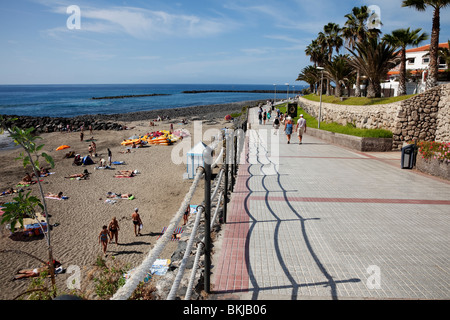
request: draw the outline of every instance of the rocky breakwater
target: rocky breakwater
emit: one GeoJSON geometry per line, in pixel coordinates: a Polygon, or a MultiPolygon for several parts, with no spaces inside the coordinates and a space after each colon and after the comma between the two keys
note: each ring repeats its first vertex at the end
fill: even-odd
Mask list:
{"type": "Polygon", "coordinates": [[[83,125],[86,130],[91,126],[93,130],[122,130],[125,128],[122,124],[115,122],[107,121],[90,116],[82,116],[71,118],[64,118],[42,117],[20,116],[3,116],[7,119],[15,118],[14,125],[22,129],[26,129],[32,127],[36,129],[35,133],[66,131],[68,127],[72,131],[78,131],[83,125]]]}

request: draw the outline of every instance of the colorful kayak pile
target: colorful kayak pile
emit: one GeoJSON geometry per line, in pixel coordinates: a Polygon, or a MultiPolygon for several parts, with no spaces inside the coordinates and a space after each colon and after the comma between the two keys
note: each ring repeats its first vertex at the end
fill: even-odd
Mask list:
{"type": "Polygon", "coordinates": [[[170,145],[184,137],[186,133],[178,134],[172,133],[167,130],[158,131],[142,136],[138,137],[134,136],[121,142],[122,146],[132,146],[133,144],[137,146],[146,144],[157,145],[170,145]]]}

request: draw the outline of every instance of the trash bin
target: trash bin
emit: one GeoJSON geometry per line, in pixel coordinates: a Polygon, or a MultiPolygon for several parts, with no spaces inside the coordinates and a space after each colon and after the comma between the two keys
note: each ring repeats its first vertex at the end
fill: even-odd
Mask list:
{"type": "Polygon", "coordinates": [[[413,169],[415,162],[415,145],[408,145],[402,148],[401,161],[401,168],[404,169],[413,169]]]}

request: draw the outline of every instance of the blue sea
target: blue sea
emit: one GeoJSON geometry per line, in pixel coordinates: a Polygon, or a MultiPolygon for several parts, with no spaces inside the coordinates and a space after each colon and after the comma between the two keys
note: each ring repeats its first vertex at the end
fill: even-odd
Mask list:
{"type": "MultiPolygon", "coordinates": [[[[217,104],[251,100],[274,99],[274,93],[214,92],[191,94],[181,92],[195,90],[199,91],[218,90],[248,91],[255,90],[274,90],[274,85],[239,85],[187,84],[123,84],[117,85],[110,84],[106,85],[0,85],[0,114],[11,115],[43,116],[58,117],[70,117],[88,114],[108,114],[123,113],[192,106],[217,104]],[[138,97],[119,99],[93,100],[92,98],[129,95],[146,95],[149,94],[169,94],[162,96],[138,97]]],[[[277,99],[286,98],[286,86],[278,86],[278,90],[284,90],[284,95],[278,94],[277,99]]],[[[296,86],[297,93],[302,87],[296,86]]],[[[294,96],[292,86],[290,96],[294,96]]]]}
{"type": "MultiPolygon", "coordinates": [[[[111,114],[204,105],[209,105],[253,100],[286,99],[286,86],[280,85],[276,88],[272,85],[194,84],[115,84],[93,85],[75,85],[0,85],[0,114],[7,115],[30,116],[69,117],[88,114],[111,114]],[[183,91],[196,91],[227,90],[238,91],[271,90],[284,90],[284,94],[264,93],[232,92],[212,92],[191,94],[183,93],[183,91]],[[93,97],[103,97],[133,95],[148,95],[150,94],[168,94],[163,96],[138,97],[119,99],[92,100],[93,97]]],[[[3,133],[0,137],[0,150],[12,145],[10,139],[3,133]]],[[[291,97],[304,87],[299,85],[289,89],[291,97]]]]}

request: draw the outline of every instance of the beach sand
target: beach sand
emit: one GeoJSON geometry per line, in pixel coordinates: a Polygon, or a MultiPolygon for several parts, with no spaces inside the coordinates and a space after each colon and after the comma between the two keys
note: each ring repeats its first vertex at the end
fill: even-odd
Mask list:
{"type": "MultiPolygon", "coordinates": [[[[98,157],[92,159],[97,162],[102,158],[107,159],[107,148],[111,149],[113,156],[111,161],[124,161],[127,165],[112,165],[116,170],[94,170],[98,164],[77,167],[72,165],[73,159],[62,159],[69,150],[87,156],[90,142],[80,141],[79,132],[42,134],[44,151],[51,155],[55,161],[54,174],[41,178],[44,192],[57,193],[61,191],[70,199],[64,200],[46,199],[51,224],[59,223],[51,232],[54,259],[60,260],[66,269],[71,265],[77,266],[81,269],[82,287],[86,284],[86,276],[98,257],[103,255],[98,240],[98,236],[103,225],[108,225],[112,217],[116,217],[120,225],[119,244],[108,244],[108,259],[114,258],[128,264],[132,268],[139,265],[154,245],[163,227],[167,226],[179,208],[193,181],[183,179],[183,175],[186,171],[186,164],[174,164],[171,159],[172,150],[177,144],[170,146],[152,146],[144,148],[134,149],[128,154],[121,154],[125,149],[120,142],[135,134],[139,135],[158,130],[168,130],[171,124],[167,121],[157,122],[157,127],[149,127],[149,120],[122,122],[133,129],[120,131],[94,131],[93,135],[96,140],[98,157]],[[115,204],[105,203],[107,192],[130,193],[136,196],[134,200],[118,200],[115,204]],[[143,222],[142,237],[135,236],[131,218],[134,208],[138,208],[143,222]],[[114,178],[117,170],[139,170],[139,174],[132,178],[114,178]],[[91,173],[89,180],[71,180],[63,178],[72,174],[80,174],[86,169],[91,173]],[[54,151],[61,144],[68,144],[72,148],[61,151],[54,151]]],[[[0,299],[11,299],[27,290],[29,280],[10,281],[19,269],[39,267],[40,263],[24,253],[0,253],[2,265],[0,269],[0,299]]],[[[1,171],[0,192],[16,185],[30,168],[26,171],[23,167],[21,161],[13,161],[23,149],[1,151],[1,171]]],[[[31,238],[26,241],[11,240],[9,231],[1,224],[0,250],[17,250],[31,254],[44,260],[48,258],[46,240],[31,238]]],[[[202,132],[213,129],[217,132],[232,125],[219,117],[215,122],[203,123],[202,132]]],[[[178,242],[170,242],[159,258],[169,260],[176,247],[178,242]]],[[[203,200],[203,182],[200,182],[191,204],[200,204],[203,200]]],[[[67,292],[66,280],[72,275],[67,273],[56,276],[58,287],[67,292]]],[[[193,134],[193,121],[184,126],[177,121],[171,121],[176,129],[185,128],[193,134]]],[[[24,189],[39,197],[37,184],[24,189]]],[[[1,202],[12,201],[13,195],[0,197],[1,202]]],[[[85,132],[85,139],[90,139],[90,132],[85,132]]]]}

